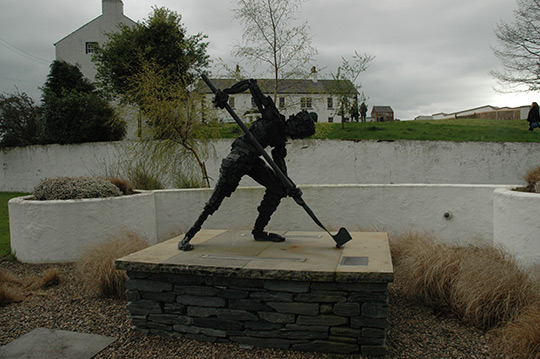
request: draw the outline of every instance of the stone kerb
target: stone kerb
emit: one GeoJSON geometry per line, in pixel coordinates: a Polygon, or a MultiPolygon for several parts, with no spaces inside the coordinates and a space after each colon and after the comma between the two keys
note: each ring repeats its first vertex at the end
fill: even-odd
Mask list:
{"type": "Polygon", "coordinates": [[[29,263],[46,263],[69,262],[77,261],[87,246],[97,244],[109,238],[120,235],[127,231],[137,234],[153,245],[157,242],[156,231],[155,204],[153,192],[142,192],[134,195],[115,197],[91,199],[36,201],[29,196],[11,199],[8,203],[10,227],[11,247],[19,261],[29,263]]]}
{"type": "Polygon", "coordinates": [[[493,222],[494,230],[494,243],[501,245],[514,255],[522,264],[526,266],[540,263],[540,218],[539,214],[540,202],[540,194],[515,191],[510,187],[498,189],[494,191],[493,222]]]}

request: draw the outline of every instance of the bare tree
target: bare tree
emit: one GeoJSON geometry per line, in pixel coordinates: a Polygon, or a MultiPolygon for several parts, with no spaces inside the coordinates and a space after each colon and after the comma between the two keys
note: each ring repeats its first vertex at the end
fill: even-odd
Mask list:
{"type": "Polygon", "coordinates": [[[234,18],[240,21],[244,26],[243,40],[241,44],[237,45],[234,51],[235,56],[245,57],[255,64],[267,64],[271,70],[274,78],[274,97],[276,97],[279,86],[280,79],[305,76],[310,68],[310,63],[317,52],[311,44],[311,38],[308,34],[309,27],[307,21],[299,25],[295,26],[296,19],[295,15],[306,0],[238,0],[238,8],[234,10],[234,18]]]}
{"type": "Polygon", "coordinates": [[[504,69],[501,71],[491,71],[491,75],[500,81],[501,84],[515,90],[534,91],[540,89],[540,0],[517,0],[518,9],[514,13],[514,22],[509,24],[504,22],[499,23],[495,31],[500,47],[492,49],[497,57],[498,57],[502,64],[504,69]]]}
{"type": "MultiPolygon", "coordinates": [[[[331,74],[333,80],[330,90],[332,94],[338,97],[337,115],[341,115],[342,129],[344,126],[344,122],[347,115],[354,117],[358,111],[358,94],[362,86],[358,81],[360,74],[368,69],[375,56],[367,54],[359,54],[356,50],[350,60],[342,56],[342,63],[338,68],[335,74],[331,74]]],[[[361,101],[365,101],[365,96],[363,92],[361,96],[361,101]]]]}

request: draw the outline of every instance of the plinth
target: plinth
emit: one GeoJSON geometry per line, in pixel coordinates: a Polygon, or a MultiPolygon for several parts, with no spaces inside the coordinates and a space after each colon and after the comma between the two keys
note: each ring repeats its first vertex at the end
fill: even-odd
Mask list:
{"type": "Polygon", "coordinates": [[[352,240],[339,250],[326,232],[276,232],[286,237],[286,241],[279,243],[254,241],[249,231],[229,230],[203,230],[193,238],[194,250],[187,252],[178,251],[177,246],[182,237],[175,238],[117,260],[116,267],[127,271],[128,306],[134,327],[155,334],[180,335],[199,340],[218,342],[235,342],[245,346],[269,347],[295,350],[346,353],[360,352],[365,355],[384,355],[388,312],[387,286],[393,279],[393,271],[388,241],[386,233],[351,232],[352,240]]]}

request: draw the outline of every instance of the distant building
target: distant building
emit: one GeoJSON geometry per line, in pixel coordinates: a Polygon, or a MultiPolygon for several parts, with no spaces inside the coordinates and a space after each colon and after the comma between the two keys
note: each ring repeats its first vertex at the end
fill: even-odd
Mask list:
{"type": "MultiPolygon", "coordinates": [[[[290,79],[280,80],[280,84],[275,102],[278,109],[286,118],[291,115],[296,113],[303,109],[308,111],[317,113],[318,117],[318,122],[341,122],[341,118],[339,108],[339,95],[335,93],[336,84],[335,80],[321,80],[317,79],[316,72],[312,72],[312,79],[290,79]]],[[[249,91],[229,96],[229,104],[241,118],[248,122],[256,120],[260,115],[249,91]]],[[[257,83],[261,90],[265,95],[270,96],[274,99],[274,79],[257,79],[257,83]]],[[[217,88],[222,89],[229,88],[239,80],[228,78],[224,79],[210,79],[217,88]]],[[[347,80],[343,80],[344,82],[338,88],[345,89],[352,97],[356,97],[357,92],[353,84],[347,80]]],[[[206,103],[210,104],[214,96],[210,89],[204,83],[200,83],[206,95],[206,103]]],[[[231,121],[230,116],[224,112],[219,112],[220,121],[231,121]]]]}
{"type": "Polygon", "coordinates": [[[507,107],[499,107],[488,105],[483,106],[451,113],[438,113],[431,115],[434,120],[445,119],[470,118],[489,119],[494,119],[513,120],[526,119],[530,106],[513,107],[515,108],[507,107]]]}
{"type": "Polygon", "coordinates": [[[394,114],[393,109],[389,106],[373,106],[371,114],[371,117],[375,119],[375,121],[393,121],[394,119],[394,114]]]}
{"type": "Polygon", "coordinates": [[[96,73],[96,69],[91,59],[97,45],[105,43],[108,39],[105,34],[118,31],[118,25],[123,24],[130,26],[137,24],[123,14],[123,4],[121,0],[102,0],[102,14],[96,18],[55,43],[56,55],[56,59],[65,61],[71,64],[78,65],[85,77],[94,82],[96,73]]]}

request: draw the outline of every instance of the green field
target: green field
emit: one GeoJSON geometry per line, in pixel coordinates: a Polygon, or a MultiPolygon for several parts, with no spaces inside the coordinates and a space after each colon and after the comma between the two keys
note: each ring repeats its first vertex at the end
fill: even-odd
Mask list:
{"type": "Polygon", "coordinates": [[[9,227],[8,212],[8,201],[12,198],[22,196],[27,194],[23,193],[5,192],[0,192],[0,259],[4,258],[9,256],[11,252],[10,245],[9,227]]]}
{"type": "MultiPolygon", "coordinates": [[[[318,133],[313,137],[346,140],[408,140],[441,141],[480,141],[503,142],[540,142],[540,131],[528,132],[528,122],[524,120],[449,119],[451,120],[407,121],[346,123],[343,130],[341,123],[317,123],[318,133]]],[[[221,125],[220,135],[225,138],[235,138],[242,132],[236,124],[221,125]]]]}

